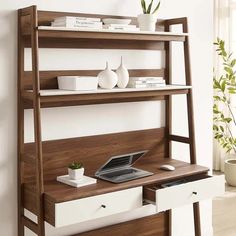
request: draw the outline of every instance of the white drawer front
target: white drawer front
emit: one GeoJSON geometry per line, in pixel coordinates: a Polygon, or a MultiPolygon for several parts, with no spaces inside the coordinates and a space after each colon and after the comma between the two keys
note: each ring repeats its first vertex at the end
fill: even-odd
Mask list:
{"type": "Polygon", "coordinates": [[[224,194],[225,188],[225,181],[224,176],[217,176],[213,177],[209,177],[204,179],[198,180],[191,182],[166,188],[160,189],[156,191],[156,202],[157,212],[168,210],[174,208],[184,205],[193,203],[198,202],[205,199],[212,198],[216,196],[224,194]]]}
{"type": "Polygon", "coordinates": [[[135,188],[114,192],[87,198],[56,204],[55,207],[55,227],[60,227],[86,221],[119,213],[131,210],[138,208],[142,206],[142,187],[135,188]]]}

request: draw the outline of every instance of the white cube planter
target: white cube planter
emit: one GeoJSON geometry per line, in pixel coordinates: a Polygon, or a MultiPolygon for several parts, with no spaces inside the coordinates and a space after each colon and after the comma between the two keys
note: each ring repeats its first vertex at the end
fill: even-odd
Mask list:
{"type": "Polygon", "coordinates": [[[140,14],[139,16],[138,14],[138,19],[139,27],[141,31],[150,31],[154,32],[156,29],[156,25],[157,19],[156,15],[150,14],[140,14]]]}
{"type": "Polygon", "coordinates": [[[98,79],[97,77],[85,76],[60,76],[57,78],[58,82],[58,88],[62,90],[83,91],[96,90],[97,90],[98,84],[98,79]]]}
{"type": "Polygon", "coordinates": [[[228,184],[232,186],[236,186],[236,159],[229,159],[225,161],[225,177],[228,184]]]}
{"type": "Polygon", "coordinates": [[[70,179],[77,180],[82,179],[84,174],[84,168],[76,169],[72,169],[68,168],[68,172],[70,179]]]}

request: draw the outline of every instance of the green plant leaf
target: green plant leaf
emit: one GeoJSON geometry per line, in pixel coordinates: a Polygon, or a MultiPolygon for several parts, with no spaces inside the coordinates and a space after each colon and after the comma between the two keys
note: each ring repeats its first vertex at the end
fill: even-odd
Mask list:
{"type": "Polygon", "coordinates": [[[153,4],[153,0],[151,0],[150,4],[149,5],[147,10],[147,14],[150,14],[151,13],[151,9],[153,4]]]}
{"type": "Polygon", "coordinates": [[[146,8],[146,4],[145,0],[141,0],[142,10],[143,8],[143,13],[146,14],[147,13],[146,8]]]}
{"type": "Polygon", "coordinates": [[[152,14],[154,14],[159,10],[161,2],[159,0],[159,2],[155,9],[153,10],[152,14]]]}

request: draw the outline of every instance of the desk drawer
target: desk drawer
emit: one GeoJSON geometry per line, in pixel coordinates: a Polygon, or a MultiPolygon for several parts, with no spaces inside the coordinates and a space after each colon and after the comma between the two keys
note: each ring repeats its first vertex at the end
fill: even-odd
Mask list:
{"type": "Polygon", "coordinates": [[[107,216],[123,212],[132,210],[138,208],[142,206],[142,187],[135,188],[114,192],[81,199],[62,203],[55,204],[55,227],[60,227],[90,220],[107,216]]]}
{"type": "Polygon", "coordinates": [[[174,208],[184,205],[193,203],[198,202],[202,200],[214,197],[223,194],[225,190],[225,183],[224,176],[215,176],[213,177],[205,175],[206,176],[197,176],[185,179],[183,183],[179,183],[178,185],[170,186],[171,187],[154,186],[144,187],[144,199],[148,202],[156,205],[157,212],[160,212],[174,208]]]}

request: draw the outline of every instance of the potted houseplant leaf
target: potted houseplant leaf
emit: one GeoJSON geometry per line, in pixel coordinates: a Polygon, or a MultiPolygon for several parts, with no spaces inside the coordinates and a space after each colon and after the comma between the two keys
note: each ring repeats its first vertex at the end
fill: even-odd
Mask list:
{"type": "Polygon", "coordinates": [[[150,5],[146,4],[146,0],[141,0],[141,4],[143,12],[143,14],[138,15],[138,21],[140,30],[145,31],[155,31],[156,27],[156,24],[157,18],[156,14],[160,7],[161,2],[159,1],[155,6],[154,4],[154,0],[151,0],[150,5]]]}
{"type": "Polygon", "coordinates": [[[69,164],[68,168],[68,172],[70,179],[77,180],[82,179],[84,174],[84,168],[82,163],[78,162],[71,162],[73,163],[69,164]]]}
{"type": "Polygon", "coordinates": [[[234,135],[234,131],[236,126],[235,108],[232,103],[232,99],[236,92],[236,74],[235,69],[236,63],[236,59],[232,57],[232,53],[228,53],[225,48],[225,42],[218,38],[216,42],[214,43],[217,47],[216,51],[221,59],[223,71],[222,75],[218,76],[214,75],[213,82],[214,93],[213,118],[213,125],[214,137],[225,151],[230,154],[229,159],[225,160],[225,174],[226,180],[229,185],[236,186],[236,139],[234,135]]]}

